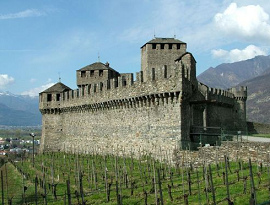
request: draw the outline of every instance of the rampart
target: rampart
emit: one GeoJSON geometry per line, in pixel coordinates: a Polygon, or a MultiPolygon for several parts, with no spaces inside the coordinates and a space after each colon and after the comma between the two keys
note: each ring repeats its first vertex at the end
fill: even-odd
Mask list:
{"type": "MultiPolygon", "coordinates": [[[[246,87],[239,90],[233,89],[227,91],[211,88],[198,82],[196,78],[196,62],[191,53],[185,52],[185,46],[179,46],[179,57],[171,63],[170,51],[176,56],[178,46],[164,46],[162,51],[160,46],[151,46],[151,41],[142,46],[143,70],[136,73],[136,81],[131,73],[122,74],[109,67],[108,63],[104,64],[99,62],[90,65],[76,71],[78,88],[73,90],[60,82],[40,94],[40,110],[42,114],[42,128],[41,151],[52,150],[71,150],[81,152],[93,151],[112,153],[119,149],[138,153],[143,151],[154,153],[182,148],[188,148],[193,139],[190,132],[192,126],[213,127],[222,127],[227,129],[246,130],[245,119],[245,104],[247,93],[246,87]],[[155,63],[154,52],[158,52],[163,58],[155,63]],[[145,65],[156,65],[150,68],[145,65]]],[[[174,42],[174,40],[157,39],[154,44],[160,41],[166,45],[174,42]]],[[[176,40],[176,45],[180,42],[176,40]]]]}

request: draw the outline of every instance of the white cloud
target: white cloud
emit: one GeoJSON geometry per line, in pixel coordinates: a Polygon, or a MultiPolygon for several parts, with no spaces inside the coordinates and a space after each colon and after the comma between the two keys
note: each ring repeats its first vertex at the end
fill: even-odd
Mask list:
{"type": "Polygon", "coordinates": [[[22,18],[31,17],[35,17],[42,16],[46,15],[46,13],[42,11],[35,9],[27,9],[27,10],[15,13],[5,14],[0,15],[0,20],[13,19],[22,18]]]}
{"type": "Polygon", "coordinates": [[[31,97],[34,97],[39,95],[39,93],[54,85],[56,83],[50,83],[43,85],[39,87],[31,89],[27,91],[22,92],[21,95],[27,95],[31,97]]]}
{"type": "Polygon", "coordinates": [[[30,83],[33,83],[37,81],[37,79],[33,78],[31,78],[30,81],[30,83]]]}
{"type": "Polygon", "coordinates": [[[226,2],[215,1],[211,0],[197,1],[161,0],[157,0],[154,5],[150,0],[149,3],[151,9],[143,13],[143,18],[139,18],[122,31],[119,35],[119,38],[124,41],[140,43],[148,41],[154,37],[154,32],[156,37],[174,37],[175,34],[177,38],[187,43],[188,43],[188,48],[190,48],[194,51],[200,51],[204,52],[220,43],[219,39],[220,37],[213,23],[213,17],[226,2]]]}
{"type": "Polygon", "coordinates": [[[225,61],[226,62],[235,62],[243,60],[250,59],[256,56],[261,55],[267,55],[266,51],[265,51],[262,49],[253,45],[250,45],[243,49],[244,50],[235,49],[228,51],[221,49],[216,50],[212,50],[212,56],[215,58],[219,58],[225,61]]]}
{"type": "Polygon", "coordinates": [[[255,41],[262,42],[266,40],[270,40],[270,32],[269,15],[265,11],[260,5],[250,5],[246,6],[238,7],[236,3],[231,3],[223,13],[217,13],[214,18],[214,21],[218,29],[219,29],[224,33],[233,37],[237,37],[242,39],[255,41]]]}
{"type": "Polygon", "coordinates": [[[0,74],[0,88],[3,88],[8,85],[14,82],[14,78],[9,76],[6,74],[0,74]]]}

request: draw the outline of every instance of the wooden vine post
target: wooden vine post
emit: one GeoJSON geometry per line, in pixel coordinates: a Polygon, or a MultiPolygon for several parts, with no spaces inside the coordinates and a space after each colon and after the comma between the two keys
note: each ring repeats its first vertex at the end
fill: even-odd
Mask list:
{"type": "Polygon", "coordinates": [[[4,186],[3,173],[1,169],[1,186],[2,200],[2,205],[4,205],[4,186]]]}
{"type": "Polygon", "coordinates": [[[37,193],[37,189],[38,179],[36,175],[35,180],[35,204],[37,205],[38,204],[37,201],[38,197],[37,193]]]}
{"type": "Polygon", "coordinates": [[[225,160],[225,172],[226,180],[226,184],[227,198],[229,202],[230,200],[230,193],[229,189],[228,174],[228,167],[227,156],[226,155],[224,156],[225,160]]]}
{"type": "Polygon", "coordinates": [[[68,205],[71,205],[71,198],[70,185],[70,181],[68,178],[66,182],[67,186],[67,191],[68,201],[68,205]]]}
{"type": "Polygon", "coordinates": [[[211,165],[209,163],[209,171],[210,179],[211,187],[213,202],[213,204],[216,205],[215,192],[215,190],[213,182],[212,173],[211,169],[211,165]]]}
{"type": "Polygon", "coordinates": [[[249,166],[250,176],[251,190],[251,197],[250,201],[254,201],[254,204],[256,204],[256,194],[254,182],[252,167],[251,159],[249,157],[249,166]]]}
{"type": "Polygon", "coordinates": [[[164,204],[163,201],[162,187],[161,183],[160,174],[160,169],[157,169],[158,181],[159,190],[160,196],[160,204],[163,205],[164,204]]]}

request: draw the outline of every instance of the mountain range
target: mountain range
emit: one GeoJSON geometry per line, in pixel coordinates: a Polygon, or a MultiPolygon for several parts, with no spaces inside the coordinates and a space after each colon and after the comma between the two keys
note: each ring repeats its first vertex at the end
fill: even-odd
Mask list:
{"type": "MultiPolygon", "coordinates": [[[[233,63],[226,63],[219,65],[215,68],[211,67],[199,75],[197,79],[210,87],[225,89],[233,87],[246,86],[248,87],[247,114],[247,120],[249,121],[270,124],[270,81],[270,56],[257,56],[256,58],[233,63]]],[[[32,97],[12,94],[12,93],[0,91],[0,125],[9,126],[36,126],[41,125],[41,115],[38,108],[38,104],[39,102],[38,97],[32,97]]]]}
{"type": "Polygon", "coordinates": [[[0,125],[9,126],[36,126],[41,125],[41,115],[38,108],[38,97],[34,97],[19,95],[15,95],[11,93],[7,92],[1,92],[0,90],[0,125]]]}
{"type": "Polygon", "coordinates": [[[198,76],[197,75],[197,79],[201,82],[211,87],[226,89],[233,87],[247,86],[248,90],[247,109],[247,120],[249,121],[270,124],[270,103],[269,105],[270,97],[270,56],[257,56],[255,58],[239,62],[222,64],[214,68],[210,68],[198,76]]]}

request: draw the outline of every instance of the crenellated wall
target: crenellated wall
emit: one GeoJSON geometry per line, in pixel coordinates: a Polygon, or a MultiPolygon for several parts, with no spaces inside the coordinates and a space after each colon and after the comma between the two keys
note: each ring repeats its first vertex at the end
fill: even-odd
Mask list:
{"type": "Polygon", "coordinates": [[[93,151],[103,153],[113,153],[118,149],[125,149],[128,153],[131,151],[139,154],[142,150],[156,155],[161,152],[171,151],[181,148],[188,149],[193,141],[191,134],[192,127],[219,127],[227,129],[246,130],[245,119],[245,104],[247,92],[246,88],[225,90],[210,88],[196,80],[196,62],[191,53],[185,52],[186,44],[178,40],[170,39],[158,39],[161,43],[154,39],[142,47],[142,66],[141,71],[136,73],[136,81],[131,73],[119,73],[111,68],[108,63],[104,64],[97,62],[76,71],[78,88],[73,90],[59,82],[50,88],[41,93],[39,107],[43,117],[42,122],[42,128],[41,151],[54,150],[61,150],[79,152],[86,152],[93,151]]]}

